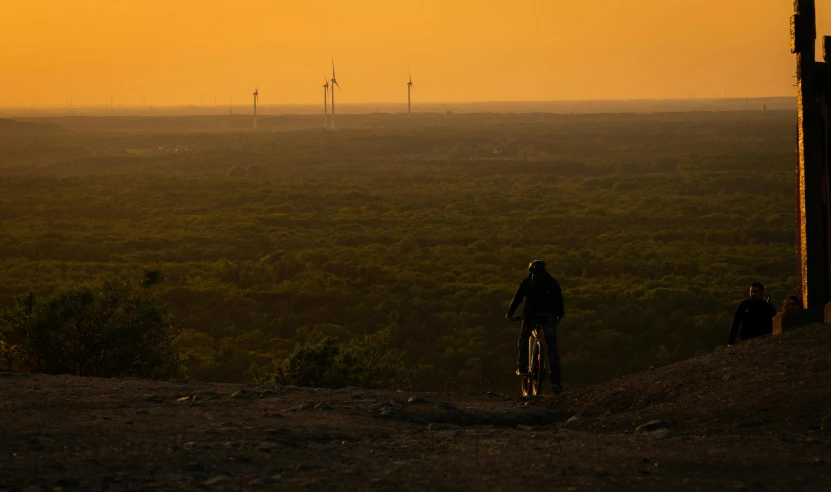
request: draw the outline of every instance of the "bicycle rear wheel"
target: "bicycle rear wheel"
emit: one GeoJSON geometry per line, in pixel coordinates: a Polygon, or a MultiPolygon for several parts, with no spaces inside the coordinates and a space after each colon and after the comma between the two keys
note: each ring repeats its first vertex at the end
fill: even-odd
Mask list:
{"type": "Polygon", "coordinates": [[[538,384],[536,384],[537,378],[535,372],[535,370],[538,366],[537,362],[538,358],[539,344],[535,337],[530,337],[528,342],[529,346],[529,357],[528,361],[527,374],[521,377],[521,384],[522,394],[524,397],[531,396],[536,396],[539,390],[538,384]]]}
{"type": "Polygon", "coordinates": [[[533,395],[536,396],[540,395],[542,391],[543,382],[545,378],[546,370],[546,364],[545,345],[543,344],[537,338],[536,345],[537,345],[536,352],[536,356],[533,386],[533,395]]]}
{"type": "Polygon", "coordinates": [[[542,347],[538,339],[532,338],[531,340],[532,346],[530,351],[531,355],[530,359],[531,363],[531,367],[529,373],[529,385],[530,395],[537,396],[541,393],[542,387],[542,382],[544,375],[544,362],[542,356],[542,347]]]}
{"type": "Polygon", "coordinates": [[[532,336],[529,340],[529,358],[528,373],[521,378],[521,387],[523,396],[536,396],[541,393],[542,383],[545,373],[544,360],[542,354],[543,348],[538,338],[532,336]]]}

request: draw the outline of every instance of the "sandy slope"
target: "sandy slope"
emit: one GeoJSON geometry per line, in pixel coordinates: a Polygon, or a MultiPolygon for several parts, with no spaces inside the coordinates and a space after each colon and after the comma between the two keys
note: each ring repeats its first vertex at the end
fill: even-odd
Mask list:
{"type": "Polygon", "coordinates": [[[831,490],[831,433],[820,430],[822,419],[831,412],[831,328],[819,325],[780,337],[749,342],[724,351],[562,395],[528,402],[494,394],[419,394],[347,389],[334,390],[287,387],[242,387],[238,385],[161,383],[138,380],[110,380],[0,373],[0,489],[17,490],[186,489],[238,489],[497,490],[668,489],[831,490]],[[430,424],[442,424],[450,430],[427,430],[430,424]],[[635,428],[652,420],[661,420],[639,431],[635,428]]]}

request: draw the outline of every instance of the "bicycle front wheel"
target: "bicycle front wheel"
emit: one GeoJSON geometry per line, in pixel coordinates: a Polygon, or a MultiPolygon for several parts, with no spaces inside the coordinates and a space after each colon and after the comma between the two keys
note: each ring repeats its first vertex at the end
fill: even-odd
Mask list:
{"type": "Polygon", "coordinates": [[[537,397],[541,392],[544,373],[542,354],[542,348],[540,343],[537,339],[533,338],[531,340],[532,345],[530,350],[531,354],[530,361],[531,361],[529,375],[529,384],[530,394],[537,397]]]}

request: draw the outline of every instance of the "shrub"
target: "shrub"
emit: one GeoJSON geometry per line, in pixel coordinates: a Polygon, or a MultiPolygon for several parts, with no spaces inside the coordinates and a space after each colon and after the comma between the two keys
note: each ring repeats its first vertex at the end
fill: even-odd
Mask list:
{"type": "Polygon", "coordinates": [[[132,282],[124,282],[111,279],[98,286],[81,286],[67,289],[41,299],[32,294],[19,297],[15,308],[4,310],[0,316],[0,366],[10,370],[98,377],[120,377],[127,376],[159,379],[181,376],[181,367],[178,354],[171,345],[179,332],[168,311],[151,293],[149,287],[162,278],[157,271],[147,271],[142,288],[132,282]]]}
{"type": "Polygon", "coordinates": [[[391,348],[391,328],[385,328],[373,334],[367,335],[346,345],[339,344],[336,338],[315,333],[303,345],[297,344],[291,354],[278,364],[275,379],[277,383],[304,386],[336,388],[350,386],[393,389],[409,388],[411,379],[407,361],[403,351],[391,348]]]}

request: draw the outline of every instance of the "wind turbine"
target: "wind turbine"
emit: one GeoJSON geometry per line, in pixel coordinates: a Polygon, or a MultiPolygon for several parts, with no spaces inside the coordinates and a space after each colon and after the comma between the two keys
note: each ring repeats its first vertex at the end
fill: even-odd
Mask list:
{"type": "Polygon", "coordinates": [[[323,84],[324,92],[324,129],[326,129],[328,125],[328,99],[327,101],[329,87],[329,83],[324,73],[324,86],[323,84]]]}
{"type": "Polygon", "coordinates": [[[408,91],[408,119],[410,118],[411,114],[411,95],[410,97],[411,90],[413,86],[411,75],[411,71],[409,77],[409,82],[407,83],[408,91]]]}
{"type": "Polygon", "coordinates": [[[332,59],[332,77],[331,82],[332,102],[331,100],[332,108],[330,122],[330,128],[335,130],[335,85],[340,89],[340,87],[336,79],[334,62],[332,59]]]}
{"type": "Polygon", "coordinates": [[[257,109],[259,93],[258,90],[258,85],[253,93],[254,99],[254,130],[257,130],[257,109]]]}

